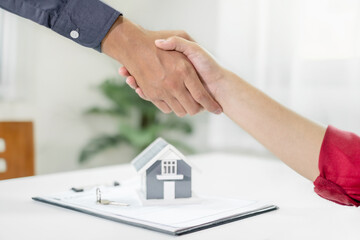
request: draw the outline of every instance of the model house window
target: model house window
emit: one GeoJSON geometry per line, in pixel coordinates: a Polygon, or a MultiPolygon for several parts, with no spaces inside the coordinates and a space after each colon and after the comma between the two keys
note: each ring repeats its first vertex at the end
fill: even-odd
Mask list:
{"type": "Polygon", "coordinates": [[[164,160],[166,161],[162,161],[162,175],[171,175],[176,174],[177,171],[176,160],[164,160]]]}

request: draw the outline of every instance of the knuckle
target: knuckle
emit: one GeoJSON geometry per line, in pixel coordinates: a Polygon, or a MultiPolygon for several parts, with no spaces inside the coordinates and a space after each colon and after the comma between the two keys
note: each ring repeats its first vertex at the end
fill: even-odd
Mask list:
{"type": "Polygon", "coordinates": [[[153,88],[155,89],[159,89],[164,86],[165,82],[166,84],[167,78],[168,78],[166,72],[165,74],[164,72],[160,74],[156,77],[154,78],[157,80],[152,81],[153,88]]]}
{"type": "Polygon", "coordinates": [[[191,116],[193,116],[200,112],[201,108],[201,107],[197,102],[193,101],[186,109],[187,113],[191,116]]]}
{"type": "Polygon", "coordinates": [[[156,100],[158,101],[153,101],[153,104],[162,112],[166,114],[167,113],[169,113],[169,109],[163,101],[162,101],[156,100]]]}
{"type": "Polygon", "coordinates": [[[186,31],[181,29],[179,31],[178,29],[176,36],[180,36],[180,37],[185,35],[186,33],[186,31]]]}
{"type": "Polygon", "coordinates": [[[187,39],[191,37],[190,36],[187,32],[183,30],[179,30],[177,36],[180,37],[187,39]]]}
{"type": "Polygon", "coordinates": [[[146,94],[147,98],[151,101],[155,101],[156,100],[155,96],[157,96],[153,93],[155,92],[150,92],[146,94]]]}
{"type": "Polygon", "coordinates": [[[158,107],[158,108],[162,113],[167,114],[167,110],[163,108],[158,107]]]}
{"type": "Polygon", "coordinates": [[[172,110],[168,107],[163,106],[159,109],[165,114],[168,114],[172,112],[172,110]]]}
{"type": "Polygon", "coordinates": [[[186,112],[178,112],[175,114],[179,117],[181,117],[181,118],[186,116],[186,112]]]}
{"type": "Polygon", "coordinates": [[[179,62],[176,67],[176,73],[182,76],[188,76],[190,74],[190,70],[189,65],[186,61],[181,61],[183,62],[179,62]]]}
{"type": "Polygon", "coordinates": [[[150,91],[148,95],[147,93],[147,98],[152,101],[158,101],[162,99],[162,93],[161,91],[153,90],[155,91],[150,91]]]}
{"type": "Polygon", "coordinates": [[[190,116],[193,116],[197,114],[201,111],[201,107],[200,106],[196,106],[196,108],[195,108],[190,112],[189,113],[190,116]]]}
{"type": "Polygon", "coordinates": [[[167,109],[163,109],[162,112],[166,114],[170,114],[172,111],[173,110],[167,109]]]}
{"type": "Polygon", "coordinates": [[[166,89],[171,92],[173,92],[179,89],[179,85],[178,82],[171,79],[166,79],[168,80],[164,81],[164,85],[165,89],[166,89]]]}
{"type": "Polygon", "coordinates": [[[189,34],[186,32],[184,32],[184,36],[186,39],[190,39],[191,38],[189,34]]]}
{"type": "Polygon", "coordinates": [[[173,43],[177,40],[177,36],[173,36],[169,38],[168,39],[167,41],[171,43],[173,43]]]}
{"type": "Polygon", "coordinates": [[[202,49],[202,47],[196,42],[192,42],[191,45],[191,47],[193,51],[197,50],[197,51],[202,49]]]}
{"type": "Polygon", "coordinates": [[[201,91],[198,91],[194,93],[193,97],[197,102],[201,102],[206,99],[206,95],[205,93],[201,91]]]}

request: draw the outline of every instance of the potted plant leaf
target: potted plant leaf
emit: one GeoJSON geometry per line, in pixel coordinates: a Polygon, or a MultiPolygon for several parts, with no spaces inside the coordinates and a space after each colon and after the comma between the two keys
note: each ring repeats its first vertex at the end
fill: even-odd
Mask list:
{"type": "Polygon", "coordinates": [[[115,118],[118,125],[117,131],[111,134],[103,134],[90,139],[82,149],[79,156],[79,162],[83,163],[98,154],[110,148],[113,148],[123,144],[129,145],[138,153],[148,146],[154,140],[160,136],[164,136],[169,142],[183,151],[190,153],[194,151],[187,145],[175,138],[170,138],[171,135],[180,135],[172,133],[192,134],[192,127],[189,121],[178,117],[173,114],[165,115],[151,103],[142,99],[131,89],[125,84],[123,79],[115,78],[111,78],[104,81],[98,88],[101,94],[105,96],[109,101],[108,107],[100,107],[96,106],[90,108],[84,112],[88,115],[106,115],[115,118]]]}

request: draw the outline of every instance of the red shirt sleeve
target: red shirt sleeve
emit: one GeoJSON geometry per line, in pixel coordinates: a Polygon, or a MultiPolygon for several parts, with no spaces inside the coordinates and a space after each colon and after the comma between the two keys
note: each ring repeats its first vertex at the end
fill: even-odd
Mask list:
{"type": "Polygon", "coordinates": [[[314,189],[317,194],[324,198],[342,205],[355,206],[360,206],[360,137],[352,133],[339,130],[331,126],[329,126],[324,137],[319,158],[319,164],[320,176],[315,180],[314,184],[315,188],[314,189]]]}

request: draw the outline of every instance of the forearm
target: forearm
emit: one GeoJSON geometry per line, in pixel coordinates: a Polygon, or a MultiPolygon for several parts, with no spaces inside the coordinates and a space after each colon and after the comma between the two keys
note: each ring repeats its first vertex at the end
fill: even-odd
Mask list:
{"type": "Polygon", "coordinates": [[[216,97],[223,109],[225,114],[229,116],[234,121],[286,164],[305,177],[313,181],[319,175],[318,164],[319,153],[325,132],[325,128],[303,117],[288,109],[272,99],[262,92],[244,81],[231,72],[226,72],[225,77],[216,93],[216,97]]]}

